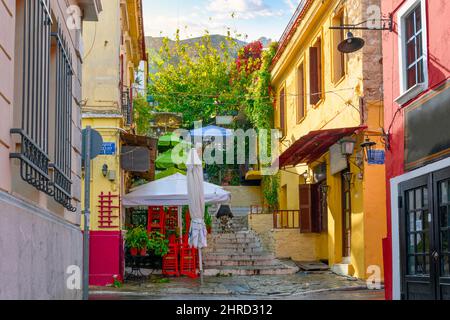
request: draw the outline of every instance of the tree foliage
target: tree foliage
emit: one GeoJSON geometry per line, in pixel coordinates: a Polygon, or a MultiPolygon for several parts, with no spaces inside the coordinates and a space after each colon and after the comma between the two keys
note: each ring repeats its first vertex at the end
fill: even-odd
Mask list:
{"type": "Polygon", "coordinates": [[[181,43],[178,30],[174,47],[169,46],[169,39],[165,38],[158,57],[152,60],[152,64],[155,66],[156,72],[150,75],[151,83],[149,87],[149,94],[153,95],[158,102],[157,111],[164,111],[182,113],[185,127],[192,127],[193,122],[201,120],[206,123],[210,123],[212,118],[224,111],[228,112],[239,109],[236,105],[237,100],[231,95],[230,78],[231,70],[234,60],[232,52],[236,50],[237,42],[228,35],[225,41],[220,44],[220,51],[214,47],[210,36],[207,32],[201,39],[192,46],[181,43]]]}

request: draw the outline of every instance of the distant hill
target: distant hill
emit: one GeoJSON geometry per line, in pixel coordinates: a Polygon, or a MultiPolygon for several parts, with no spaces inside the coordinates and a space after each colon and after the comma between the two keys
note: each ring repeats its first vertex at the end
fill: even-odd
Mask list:
{"type": "MultiPolygon", "coordinates": [[[[157,55],[160,49],[163,45],[163,37],[146,37],[146,45],[151,55],[157,55]]],[[[211,35],[211,40],[213,47],[219,50],[222,43],[226,43],[226,37],[222,35],[211,35]]],[[[180,41],[182,45],[186,44],[190,47],[194,47],[195,43],[200,43],[202,39],[200,36],[196,38],[192,38],[180,41]]],[[[237,42],[238,46],[237,50],[232,54],[237,58],[237,52],[239,49],[247,44],[246,42],[238,40],[234,40],[237,42]]],[[[175,41],[169,39],[169,47],[173,48],[175,45],[175,41]]],[[[191,55],[196,55],[193,51],[191,55]]]]}

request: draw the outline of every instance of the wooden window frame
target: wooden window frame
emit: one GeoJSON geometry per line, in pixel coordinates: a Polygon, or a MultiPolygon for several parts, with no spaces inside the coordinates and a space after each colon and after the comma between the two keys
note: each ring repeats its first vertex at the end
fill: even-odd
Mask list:
{"type": "Polygon", "coordinates": [[[324,89],[324,78],[323,43],[323,35],[321,31],[314,39],[309,49],[309,91],[310,89],[309,98],[309,103],[313,108],[317,108],[318,106],[322,104],[325,98],[324,89]],[[316,85],[318,86],[317,90],[312,90],[314,89],[313,75],[313,65],[312,54],[313,48],[318,48],[321,52],[317,53],[319,57],[316,61],[317,65],[315,69],[318,77],[316,85]],[[320,42],[320,46],[316,45],[320,42]]]}
{"type": "Polygon", "coordinates": [[[297,124],[300,124],[305,119],[307,115],[306,84],[306,71],[305,62],[303,58],[300,63],[297,65],[296,70],[297,95],[296,108],[296,119],[297,124]],[[299,110],[300,112],[301,102],[303,105],[303,115],[301,116],[300,117],[299,110]],[[302,68],[302,79],[300,79],[300,68],[302,68]],[[302,89],[300,92],[300,82],[301,81],[302,89]]]}
{"type": "MultiPolygon", "coordinates": [[[[342,42],[345,38],[345,30],[331,30],[330,35],[331,39],[330,40],[332,45],[330,46],[332,63],[331,66],[332,71],[331,76],[333,85],[336,87],[344,80],[348,73],[347,62],[347,57],[344,53],[338,52],[340,51],[336,48],[339,43],[335,42],[338,31],[342,34],[342,42]],[[338,55],[340,56],[342,65],[342,74],[338,79],[336,76],[336,58],[338,55]]],[[[342,8],[337,11],[331,19],[331,25],[336,26],[335,20],[340,18],[340,24],[346,24],[346,11],[342,8]]]]}
{"type": "Polygon", "coordinates": [[[287,135],[287,131],[286,106],[286,87],[287,86],[283,85],[280,90],[278,95],[279,101],[279,121],[280,129],[282,133],[282,138],[285,138],[287,135]]]}

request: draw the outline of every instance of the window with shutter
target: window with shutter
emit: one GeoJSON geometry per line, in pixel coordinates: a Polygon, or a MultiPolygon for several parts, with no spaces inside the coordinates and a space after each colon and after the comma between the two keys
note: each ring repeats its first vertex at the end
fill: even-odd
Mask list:
{"type": "Polygon", "coordinates": [[[285,109],[285,88],[283,88],[280,93],[280,98],[279,96],[280,102],[280,125],[283,137],[286,136],[286,128],[285,109]]]}
{"type": "Polygon", "coordinates": [[[319,103],[322,98],[322,80],[321,51],[321,41],[322,40],[318,39],[315,45],[309,49],[310,65],[310,104],[315,105],[319,103]]]}
{"type": "Polygon", "coordinates": [[[305,93],[304,72],[304,64],[302,63],[299,67],[297,73],[298,71],[298,97],[297,118],[297,123],[298,123],[304,118],[306,114],[305,105],[305,93]]]}
{"type": "Polygon", "coordinates": [[[311,185],[300,185],[299,188],[300,215],[300,229],[301,233],[312,233],[312,218],[311,220],[312,212],[312,208],[311,185]]]}
{"type": "Polygon", "coordinates": [[[299,194],[300,216],[300,229],[301,233],[321,233],[321,226],[320,193],[319,184],[308,184],[306,185],[299,185],[299,194]]]}

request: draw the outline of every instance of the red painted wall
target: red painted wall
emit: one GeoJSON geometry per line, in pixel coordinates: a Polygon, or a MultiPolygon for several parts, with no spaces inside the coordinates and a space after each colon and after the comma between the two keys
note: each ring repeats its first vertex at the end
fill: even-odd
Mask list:
{"type": "Polygon", "coordinates": [[[89,272],[89,284],[96,286],[105,286],[113,283],[113,276],[116,275],[123,278],[123,239],[120,231],[104,232],[106,231],[90,231],[89,272]]]}
{"type": "MultiPolygon", "coordinates": [[[[401,275],[392,275],[392,260],[390,193],[390,179],[404,173],[404,110],[398,111],[401,107],[393,101],[400,95],[398,38],[397,11],[408,1],[404,0],[382,0],[382,10],[384,14],[392,13],[394,18],[394,33],[383,32],[383,61],[384,83],[385,129],[391,134],[390,139],[391,149],[386,152],[387,200],[387,217],[388,237],[386,247],[389,251],[384,255],[391,257],[385,262],[386,284],[386,298],[392,299],[392,276],[397,278],[401,275]]],[[[429,91],[449,79],[450,73],[450,0],[427,0],[428,61],[429,91]]]]}

